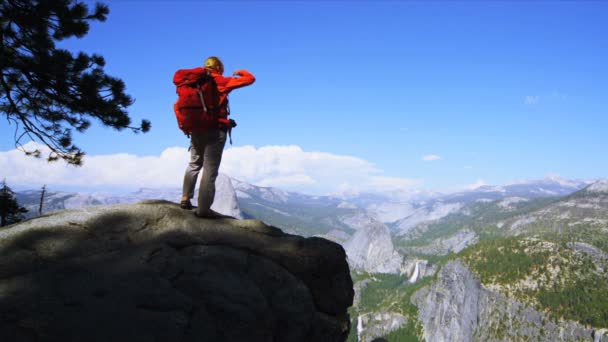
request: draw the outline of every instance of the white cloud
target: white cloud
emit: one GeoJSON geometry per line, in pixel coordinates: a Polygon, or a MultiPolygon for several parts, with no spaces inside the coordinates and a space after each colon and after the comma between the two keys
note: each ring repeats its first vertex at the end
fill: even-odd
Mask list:
{"type": "Polygon", "coordinates": [[[464,165],[464,169],[465,169],[469,170],[474,168],[474,167],[470,165],[466,165],[465,167],[464,165]]]}
{"type": "Polygon", "coordinates": [[[464,189],[470,190],[474,190],[480,188],[480,187],[488,185],[484,180],[480,179],[479,179],[475,182],[464,186],[464,189]]]}
{"type": "Polygon", "coordinates": [[[422,160],[425,161],[433,161],[440,160],[441,158],[441,157],[437,155],[432,154],[430,155],[426,155],[422,157],[422,160]]]}
{"type": "Polygon", "coordinates": [[[527,95],[529,96],[525,96],[524,100],[524,104],[529,105],[534,105],[538,103],[540,99],[540,97],[539,96],[527,95]]]}
{"type": "MultiPolygon", "coordinates": [[[[257,148],[252,146],[227,148],[224,153],[220,171],[234,178],[261,186],[274,186],[289,190],[319,194],[368,191],[381,191],[407,189],[419,184],[419,181],[405,178],[385,177],[375,165],[361,158],[320,152],[305,152],[298,146],[266,146],[257,148]]],[[[80,167],[69,166],[62,162],[48,163],[43,159],[28,158],[19,150],[0,152],[0,178],[6,177],[9,185],[36,187],[46,184],[55,186],[124,188],[131,189],[142,187],[156,188],[163,187],[181,188],[184,171],[189,159],[189,153],[186,148],[172,147],[164,150],[160,155],[148,156],[138,156],[133,154],[89,155],[84,156],[84,165],[80,167]]],[[[39,148],[44,153],[48,151],[46,147],[30,143],[28,149],[39,148]]]]}

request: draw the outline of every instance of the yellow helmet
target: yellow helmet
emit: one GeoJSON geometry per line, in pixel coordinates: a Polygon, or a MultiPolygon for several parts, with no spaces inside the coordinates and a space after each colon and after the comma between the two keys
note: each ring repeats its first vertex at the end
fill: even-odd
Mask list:
{"type": "Polygon", "coordinates": [[[218,57],[212,56],[207,58],[204,64],[204,67],[207,68],[215,70],[221,74],[223,74],[224,70],[224,67],[222,62],[218,57]]]}

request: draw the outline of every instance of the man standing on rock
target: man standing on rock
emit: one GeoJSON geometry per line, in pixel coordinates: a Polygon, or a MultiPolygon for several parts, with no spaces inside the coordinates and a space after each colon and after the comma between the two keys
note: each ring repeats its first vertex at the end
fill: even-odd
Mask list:
{"type": "Polygon", "coordinates": [[[222,61],[217,57],[211,56],[205,62],[204,67],[208,70],[215,81],[219,95],[219,118],[217,127],[213,127],[203,131],[196,131],[191,133],[191,144],[190,148],[191,158],[185,172],[182,197],[180,204],[181,208],[189,210],[194,208],[189,200],[193,197],[196,181],[202,167],[203,173],[199,186],[198,207],[195,212],[196,216],[203,218],[217,218],[223,216],[211,209],[215,194],[215,183],[220,165],[223,151],[229,130],[236,125],[233,120],[227,120],[229,114],[228,95],[234,89],[253,84],[256,78],[246,70],[238,70],[233,73],[233,77],[223,77],[224,67],[222,61]]]}

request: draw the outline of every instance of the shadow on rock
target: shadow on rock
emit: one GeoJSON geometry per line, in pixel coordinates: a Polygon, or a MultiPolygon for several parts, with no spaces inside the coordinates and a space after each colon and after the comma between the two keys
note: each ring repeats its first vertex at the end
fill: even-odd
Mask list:
{"type": "Polygon", "coordinates": [[[283,233],[278,229],[253,220],[201,220],[171,202],[147,201],[136,204],[95,207],[60,212],[14,225],[0,233],[0,341],[338,341],[344,341],[350,329],[347,309],[353,302],[352,284],[344,250],[339,245],[320,238],[304,238],[283,233]]]}

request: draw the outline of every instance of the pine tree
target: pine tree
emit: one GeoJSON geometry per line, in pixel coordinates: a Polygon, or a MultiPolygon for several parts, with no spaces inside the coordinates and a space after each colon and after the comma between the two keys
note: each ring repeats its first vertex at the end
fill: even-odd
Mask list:
{"type": "Polygon", "coordinates": [[[7,185],[4,179],[0,185],[0,227],[10,224],[18,222],[24,219],[23,214],[27,212],[28,210],[20,206],[14,196],[14,193],[11,188],[7,185]]]}
{"type": "MultiPolygon", "coordinates": [[[[11,125],[15,125],[15,145],[23,149],[21,140],[30,139],[47,145],[51,151],[46,160],[52,161],[62,159],[71,164],[80,165],[84,152],[72,142],[72,129],[82,133],[91,125],[91,119],[98,119],[102,124],[119,130],[128,128],[136,132],[148,132],[151,123],[144,119],[139,127],[132,127],[126,110],[134,101],[126,92],[123,80],[104,74],[105,59],[99,55],[90,55],[80,52],[75,56],[67,50],[56,48],[55,43],[70,37],[82,38],[89,32],[89,22],[106,20],[109,10],[108,6],[97,3],[92,13],[86,4],[72,0],[0,0],[0,69],[2,76],[0,80],[0,111],[11,125]]],[[[40,158],[40,150],[24,151],[28,154],[40,158]]]]}

